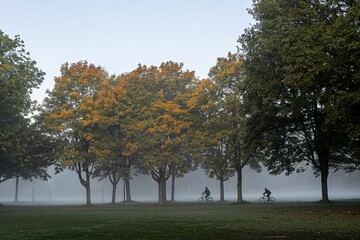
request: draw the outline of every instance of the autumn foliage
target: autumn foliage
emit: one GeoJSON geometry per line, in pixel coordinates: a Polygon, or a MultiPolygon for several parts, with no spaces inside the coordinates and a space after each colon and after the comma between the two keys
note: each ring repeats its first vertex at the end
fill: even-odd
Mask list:
{"type": "MultiPolygon", "coordinates": [[[[116,186],[120,179],[129,180],[135,172],[148,172],[159,185],[159,203],[163,204],[166,200],[165,183],[171,176],[180,175],[192,168],[193,158],[187,149],[188,145],[187,137],[190,130],[190,123],[188,102],[192,88],[197,80],[193,72],[181,70],[184,65],[172,62],[163,63],[158,67],[153,66],[149,67],[140,65],[132,72],[118,76],[110,76],[101,68],[85,62],[80,62],[70,65],[65,63],[61,69],[61,76],[55,79],[55,86],[45,101],[45,124],[47,128],[61,143],[58,157],[63,167],[77,171],[81,184],[90,192],[90,178],[94,175],[103,178],[108,177],[113,185],[113,202],[115,202],[116,186]]],[[[88,204],[90,204],[90,195],[88,195],[88,204]]]]}

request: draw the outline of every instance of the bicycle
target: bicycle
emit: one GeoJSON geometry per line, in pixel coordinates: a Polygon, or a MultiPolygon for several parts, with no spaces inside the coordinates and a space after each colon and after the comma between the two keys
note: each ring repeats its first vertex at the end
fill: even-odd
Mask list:
{"type": "Polygon", "coordinates": [[[265,196],[260,197],[259,200],[260,203],[265,203],[269,202],[270,203],[274,203],[275,202],[275,198],[273,197],[268,197],[264,195],[265,196]]]}
{"type": "Polygon", "coordinates": [[[199,203],[205,203],[203,202],[208,203],[210,203],[214,201],[212,197],[208,197],[206,200],[205,196],[201,196],[198,200],[199,203]]]}

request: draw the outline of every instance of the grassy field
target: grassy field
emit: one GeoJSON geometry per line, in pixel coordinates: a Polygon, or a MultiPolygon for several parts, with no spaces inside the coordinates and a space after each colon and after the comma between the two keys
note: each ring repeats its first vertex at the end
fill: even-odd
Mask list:
{"type": "Polygon", "coordinates": [[[101,239],[360,239],[360,202],[339,202],[330,204],[308,203],[291,203],[261,204],[253,203],[238,205],[231,203],[217,203],[205,205],[194,203],[177,203],[161,206],[154,204],[111,205],[79,206],[0,206],[0,239],[101,239]]]}

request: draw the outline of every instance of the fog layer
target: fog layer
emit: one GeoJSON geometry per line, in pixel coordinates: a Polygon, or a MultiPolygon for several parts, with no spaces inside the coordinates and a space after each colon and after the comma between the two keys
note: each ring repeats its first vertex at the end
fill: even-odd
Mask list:
{"type": "MultiPolygon", "coordinates": [[[[245,201],[256,201],[262,194],[265,187],[271,190],[277,202],[286,201],[316,201],[321,199],[321,191],[320,178],[315,178],[311,171],[287,176],[283,174],[278,176],[271,176],[265,170],[261,173],[257,173],[249,168],[245,168],[243,175],[243,197],[245,201]]],[[[47,182],[36,180],[32,182],[20,180],[19,185],[19,191],[18,204],[82,204],[86,202],[85,195],[85,189],[81,186],[79,181],[75,172],[67,171],[54,176],[47,182]]],[[[189,173],[185,177],[176,179],[175,188],[175,201],[197,201],[206,186],[211,190],[211,195],[215,201],[220,199],[219,181],[209,178],[202,169],[189,173]]],[[[339,172],[329,174],[329,196],[330,200],[350,199],[360,199],[360,172],[349,173],[339,172]]],[[[135,177],[131,182],[131,194],[132,200],[140,202],[157,202],[158,191],[156,182],[152,180],[150,176],[146,175],[140,175],[135,177]]],[[[100,181],[93,179],[91,183],[92,203],[111,203],[111,185],[107,179],[100,181]]],[[[0,184],[0,202],[4,203],[13,204],[15,197],[15,180],[11,180],[0,184]]],[[[237,179],[235,175],[229,181],[225,182],[225,201],[236,201],[236,189],[237,179]]],[[[117,202],[122,202],[124,195],[123,183],[119,182],[117,190],[117,202]]],[[[167,183],[167,193],[168,201],[170,198],[170,189],[171,183],[169,179],[167,183]]]]}

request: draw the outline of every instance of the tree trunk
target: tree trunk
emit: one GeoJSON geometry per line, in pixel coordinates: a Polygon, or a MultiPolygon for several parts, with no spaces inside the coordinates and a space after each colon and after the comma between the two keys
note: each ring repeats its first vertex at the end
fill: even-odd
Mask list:
{"type": "Polygon", "coordinates": [[[166,200],[166,182],[169,178],[171,176],[166,176],[166,170],[160,170],[158,171],[154,171],[150,172],[152,177],[158,184],[158,203],[161,205],[165,204],[166,200]]]}
{"type": "Polygon", "coordinates": [[[322,194],[322,198],[321,202],[325,203],[329,203],[328,192],[328,177],[329,173],[328,164],[323,164],[321,167],[321,182],[322,194]]]}
{"type": "MultiPolygon", "coordinates": [[[[320,160],[319,158],[321,165],[321,176],[322,194],[322,202],[327,203],[329,203],[328,190],[328,184],[329,166],[329,149],[326,143],[323,145],[327,146],[323,148],[323,152],[320,157],[322,158],[320,160]]],[[[327,143],[327,141],[325,142],[327,143]]]]}
{"type": "Polygon", "coordinates": [[[87,178],[85,187],[86,191],[86,205],[91,205],[91,195],[90,180],[90,175],[88,174],[86,174],[86,180],[87,178]]]}
{"type": "Polygon", "coordinates": [[[126,191],[125,189],[126,193],[126,202],[130,202],[132,201],[131,196],[130,185],[130,181],[129,179],[125,179],[125,185],[126,191]]]}
{"type": "Polygon", "coordinates": [[[226,201],[224,199],[224,181],[222,178],[220,181],[220,202],[226,201]]]}
{"type": "Polygon", "coordinates": [[[314,139],[315,143],[315,150],[317,154],[319,162],[319,167],[321,174],[321,182],[322,198],[321,202],[325,203],[329,203],[328,192],[328,186],[329,164],[329,151],[330,153],[329,144],[329,140],[331,137],[331,130],[327,131],[324,131],[325,127],[325,119],[324,115],[320,114],[316,104],[315,109],[315,135],[314,139]]]}
{"type": "Polygon", "coordinates": [[[171,191],[171,201],[174,202],[175,200],[175,176],[172,176],[171,191]]]}
{"type": "Polygon", "coordinates": [[[322,193],[322,202],[327,203],[329,202],[328,193],[328,181],[327,183],[328,177],[328,173],[322,173],[321,176],[322,193]]]}
{"type": "Polygon", "coordinates": [[[112,185],[112,204],[115,204],[116,202],[116,195],[117,183],[113,182],[112,185]]]}
{"type": "Polygon", "coordinates": [[[163,183],[163,200],[165,204],[167,201],[167,187],[166,180],[164,180],[163,183]]]}
{"type": "MultiPolygon", "coordinates": [[[[81,164],[82,163],[76,163],[75,165],[74,163],[75,170],[78,175],[79,180],[82,186],[85,187],[86,193],[86,205],[91,205],[91,187],[90,181],[92,173],[92,170],[87,169],[89,168],[83,168],[81,164]],[[85,174],[85,179],[83,178],[82,173],[83,171],[85,174]]],[[[92,167],[90,168],[92,169],[92,167]]]]}
{"type": "Polygon", "coordinates": [[[91,205],[91,199],[90,186],[87,186],[85,187],[86,191],[86,205],[91,205]]]}
{"type": "Polygon", "coordinates": [[[166,200],[164,198],[164,194],[167,194],[163,192],[165,192],[164,186],[164,182],[163,181],[159,181],[158,184],[158,194],[159,194],[158,198],[158,202],[160,205],[164,205],[164,204],[166,200]]]}
{"type": "Polygon", "coordinates": [[[18,198],[19,184],[19,176],[16,177],[15,193],[15,202],[18,202],[18,198]]]}
{"type": "Polygon", "coordinates": [[[243,202],[242,189],[242,168],[238,168],[240,169],[237,169],[237,203],[239,203],[239,204],[243,202]]]}
{"type": "Polygon", "coordinates": [[[116,194],[117,186],[119,182],[120,178],[118,177],[117,176],[117,171],[116,166],[113,171],[111,171],[109,175],[107,176],[109,176],[109,180],[112,185],[112,204],[115,204],[116,202],[116,194]]]}

